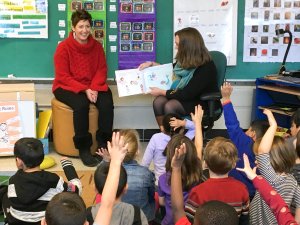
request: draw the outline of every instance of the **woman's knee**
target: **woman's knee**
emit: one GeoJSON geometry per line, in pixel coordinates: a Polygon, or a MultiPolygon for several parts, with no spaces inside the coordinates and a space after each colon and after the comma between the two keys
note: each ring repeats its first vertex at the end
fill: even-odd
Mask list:
{"type": "Polygon", "coordinates": [[[168,99],[164,96],[160,96],[156,97],[153,101],[153,106],[154,112],[156,116],[160,115],[164,115],[165,114],[164,111],[164,107],[167,102],[168,102],[168,99]]]}
{"type": "Polygon", "coordinates": [[[179,114],[183,109],[183,108],[181,104],[178,100],[172,99],[168,101],[164,106],[164,110],[165,114],[174,113],[175,113],[179,114]]]}

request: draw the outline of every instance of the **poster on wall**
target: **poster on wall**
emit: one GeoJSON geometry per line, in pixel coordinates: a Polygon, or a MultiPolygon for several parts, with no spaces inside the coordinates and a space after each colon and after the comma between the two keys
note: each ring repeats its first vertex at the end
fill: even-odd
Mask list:
{"type": "Polygon", "coordinates": [[[0,101],[0,156],[13,155],[13,151],[14,145],[16,141],[23,137],[35,137],[35,115],[34,111],[35,109],[35,105],[34,101],[0,101]]]}
{"type": "Polygon", "coordinates": [[[300,1],[298,0],[289,1],[279,0],[246,0],[245,4],[244,35],[244,49],[243,62],[282,62],[290,39],[289,33],[285,33],[282,37],[277,36],[275,32],[276,29],[282,29],[286,31],[288,30],[292,33],[291,46],[287,57],[286,62],[300,62],[300,1]]]}
{"type": "Polygon", "coordinates": [[[137,68],[137,66],[146,61],[155,61],[156,57],[156,49],[155,45],[156,41],[156,7],[155,0],[119,0],[118,25],[118,40],[119,69],[124,69],[137,68]]]}
{"type": "MultiPolygon", "coordinates": [[[[208,1],[204,0],[174,0],[174,32],[185,27],[194,27],[200,32],[209,51],[216,50],[223,52],[227,58],[228,65],[236,65],[237,51],[237,7],[238,1],[234,0],[212,0],[208,1]]],[[[173,51],[175,56],[176,52],[175,47],[173,51]]]]}
{"type": "Polygon", "coordinates": [[[0,38],[48,38],[48,0],[11,0],[0,0],[0,38]]]}
{"type": "Polygon", "coordinates": [[[68,8],[67,6],[68,12],[67,14],[68,18],[68,32],[70,32],[72,27],[71,20],[71,16],[73,12],[77,10],[84,9],[88,11],[91,14],[92,18],[92,34],[95,39],[101,43],[105,52],[106,40],[106,0],[68,0],[68,8]]]}

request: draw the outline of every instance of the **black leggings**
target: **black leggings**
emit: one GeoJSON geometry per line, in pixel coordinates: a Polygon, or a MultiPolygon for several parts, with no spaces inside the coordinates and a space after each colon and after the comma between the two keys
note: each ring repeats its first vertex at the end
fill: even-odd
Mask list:
{"type": "Polygon", "coordinates": [[[171,113],[175,113],[179,115],[180,116],[184,116],[187,114],[181,103],[178,100],[174,99],[168,99],[164,96],[159,96],[155,98],[153,102],[153,108],[155,116],[162,116],[171,113]]]}

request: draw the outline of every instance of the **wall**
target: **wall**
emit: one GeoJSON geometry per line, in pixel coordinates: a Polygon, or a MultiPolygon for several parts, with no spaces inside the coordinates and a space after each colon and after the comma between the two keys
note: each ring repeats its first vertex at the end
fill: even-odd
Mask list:
{"type": "MultiPolygon", "coordinates": [[[[49,39],[0,39],[0,77],[5,78],[8,74],[12,73],[19,77],[48,78],[53,78],[53,54],[56,48],[57,42],[59,40],[58,31],[62,29],[58,27],[58,19],[67,19],[67,12],[58,11],[57,6],[58,3],[67,3],[63,0],[49,0],[49,39]]],[[[277,73],[281,63],[243,63],[244,17],[245,13],[245,0],[238,1],[237,56],[237,65],[228,67],[226,75],[227,79],[253,79],[267,75],[277,73]]],[[[156,38],[157,44],[157,61],[161,63],[167,63],[172,62],[173,38],[173,0],[157,0],[157,34],[156,38]]],[[[108,75],[112,80],[114,77],[114,72],[118,67],[118,54],[109,52],[110,45],[117,45],[117,43],[107,41],[107,51],[108,75]]],[[[117,21],[117,13],[107,10],[107,25],[112,21],[117,21]]],[[[296,63],[286,63],[287,70],[300,70],[300,62],[296,63]]],[[[117,29],[107,29],[107,35],[117,35],[117,29]]],[[[111,4],[115,4],[107,1],[107,7],[111,4]]]]}
{"type": "MultiPolygon", "coordinates": [[[[110,85],[114,98],[115,112],[114,128],[123,128],[146,129],[157,129],[157,126],[152,108],[152,104],[153,98],[151,95],[139,95],[128,97],[119,98],[116,85],[110,85]]],[[[232,96],[232,101],[234,105],[236,111],[241,124],[241,128],[248,129],[250,122],[254,116],[252,112],[253,100],[253,95],[255,87],[253,82],[232,82],[234,89],[232,96]]],[[[43,109],[52,107],[50,103],[53,96],[51,92],[51,84],[36,84],[36,99],[39,105],[43,109]]],[[[225,129],[224,120],[222,116],[215,124],[214,129],[225,129]]]]}

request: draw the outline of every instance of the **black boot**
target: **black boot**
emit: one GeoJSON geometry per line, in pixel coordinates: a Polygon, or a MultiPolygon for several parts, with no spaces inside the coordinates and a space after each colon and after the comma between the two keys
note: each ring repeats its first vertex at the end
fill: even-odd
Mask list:
{"type": "Polygon", "coordinates": [[[99,161],[94,157],[92,155],[90,151],[90,149],[79,149],[79,155],[84,165],[89,167],[93,167],[98,165],[99,161]]]}
{"type": "Polygon", "coordinates": [[[98,130],[96,133],[96,139],[98,143],[98,150],[99,148],[103,148],[107,149],[107,141],[111,141],[112,136],[112,132],[102,132],[98,130]]]}
{"type": "Polygon", "coordinates": [[[92,146],[92,137],[90,133],[86,134],[88,135],[82,136],[74,136],[73,139],[75,147],[79,150],[79,155],[82,161],[85,166],[93,167],[97,165],[98,164],[98,160],[93,157],[90,151],[90,147],[92,146]]]}

